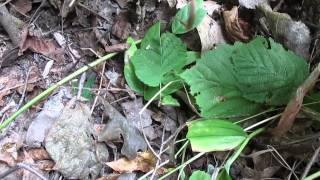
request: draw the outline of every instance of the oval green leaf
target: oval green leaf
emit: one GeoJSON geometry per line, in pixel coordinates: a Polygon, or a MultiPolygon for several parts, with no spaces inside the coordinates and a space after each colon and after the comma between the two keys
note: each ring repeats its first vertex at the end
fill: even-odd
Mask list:
{"type": "Polygon", "coordinates": [[[203,171],[198,170],[194,172],[193,172],[189,179],[190,180],[211,180],[211,176],[207,173],[203,171]]]}
{"type": "Polygon", "coordinates": [[[246,132],[239,126],[225,120],[215,119],[209,119],[205,120],[199,120],[193,121],[188,124],[188,130],[187,137],[190,141],[193,152],[203,152],[220,151],[224,151],[233,149],[240,145],[246,138],[247,136],[246,132]]]}

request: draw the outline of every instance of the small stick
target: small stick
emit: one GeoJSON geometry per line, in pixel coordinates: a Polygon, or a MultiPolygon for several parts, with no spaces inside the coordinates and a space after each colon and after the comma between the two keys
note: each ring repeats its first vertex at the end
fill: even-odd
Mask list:
{"type": "Polygon", "coordinates": [[[308,163],[303,173],[300,178],[301,179],[305,179],[305,178],[308,174],[312,166],[317,159],[320,152],[320,145],[315,151],[312,157],[308,163]]]}
{"type": "Polygon", "coordinates": [[[17,170],[22,169],[20,168],[27,170],[31,172],[37,176],[41,179],[44,180],[48,180],[48,179],[36,170],[30,165],[25,163],[17,163],[17,165],[3,173],[4,174],[0,174],[0,179],[3,179],[10,174],[16,171],[17,170]]]}

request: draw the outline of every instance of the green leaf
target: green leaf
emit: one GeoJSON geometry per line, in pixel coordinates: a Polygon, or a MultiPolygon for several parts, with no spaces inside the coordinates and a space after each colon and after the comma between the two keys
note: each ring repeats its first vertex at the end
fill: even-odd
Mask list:
{"type": "Polygon", "coordinates": [[[93,95],[91,91],[90,90],[94,85],[96,78],[96,76],[94,75],[92,75],[88,77],[84,85],[84,88],[82,92],[82,97],[83,97],[90,101],[93,100],[93,95]]]}
{"type": "Polygon", "coordinates": [[[170,95],[165,95],[167,96],[164,96],[161,100],[162,105],[175,106],[179,107],[180,105],[178,101],[176,101],[178,100],[174,98],[170,95]]]}
{"type": "Polygon", "coordinates": [[[308,67],[305,61],[290,51],[286,51],[280,44],[275,43],[272,39],[268,40],[258,36],[256,39],[246,44],[242,43],[235,43],[235,45],[221,45],[216,49],[208,52],[198,61],[195,66],[181,74],[181,77],[190,85],[191,93],[196,96],[196,101],[200,108],[202,116],[207,117],[224,117],[245,116],[257,113],[265,105],[283,105],[287,103],[294,92],[307,76],[308,72],[308,67]]]}
{"type": "Polygon", "coordinates": [[[152,26],[146,33],[144,37],[141,42],[141,49],[150,50],[152,50],[158,53],[160,53],[160,42],[161,24],[162,23],[158,22],[152,26]]]}
{"type": "Polygon", "coordinates": [[[190,180],[211,180],[211,176],[205,172],[203,171],[198,170],[194,172],[193,172],[189,179],[190,180]]]}
{"type": "Polygon", "coordinates": [[[218,46],[216,50],[212,50],[205,54],[203,56],[196,64],[193,68],[185,71],[181,76],[190,86],[192,95],[195,95],[197,104],[198,104],[201,110],[201,116],[208,118],[219,118],[243,116],[253,114],[260,110],[261,105],[249,101],[242,97],[242,93],[238,89],[236,85],[237,82],[232,65],[228,60],[236,47],[224,44],[225,45],[218,46]]]}
{"type": "Polygon", "coordinates": [[[172,26],[172,32],[175,34],[182,34],[190,31],[197,27],[202,21],[206,14],[206,11],[202,8],[203,4],[203,0],[196,0],[195,5],[194,13],[194,17],[190,17],[191,13],[192,15],[193,13],[189,11],[192,11],[191,3],[190,3],[177,12],[177,13],[173,19],[172,26]],[[192,21],[192,23],[190,27],[187,27],[190,20],[192,21]],[[193,18],[193,20],[191,19],[189,18],[193,18]]]}
{"type": "Polygon", "coordinates": [[[127,44],[128,42],[130,44],[130,48],[125,52],[124,63],[125,61],[124,70],[124,76],[126,80],[127,83],[131,89],[140,94],[143,94],[144,90],[144,84],[137,78],[135,74],[133,64],[132,66],[131,59],[133,55],[134,55],[137,50],[136,42],[130,36],[127,40],[127,44]]]}
{"type": "Polygon", "coordinates": [[[308,74],[308,66],[305,60],[290,51],[286,51],[280,44],[276,43],[271,39],[268,40],[262,37],[258,37],[248,44],[238,43],[235,46],[239,47],[234,52],[231,58],[234,65],[238,87],[246,99],[260,103],[266,103],[272,105],[286,105],[299,85],[304,81],[308,74]]]}
{"type": "Polygon", "coordinates": [[[188,130],[187,137],[190,141],[191,145],[193,151],[201,152],[220,151],[224,151],[233,149],[238,146],[246,139],[247,135],[241,127],[232,123],[228,121],[217,119],[209,119],[205,120],[201,120],[193,121],[188,125],[188,130]]]}
{"type": "Polygon", "coordinates": [[[138,49],[132,58],[132,63],[135,69],[135,73],[140,81],[147,85],[152,87],[156,87],[165,81],[166,81],[164,77],[169,73],[182,69],[185,65],[187,60],[186,45],[182,43],[182,41],[174,35],[170,33],[166,33],[161,36],[160,41],[160,52],[155,51],[153,48],[149,49],[138,49]]]}
{"type": "Polygon", "coordinates": [[[261,128],[259,129],[258,129],[254,131],[246,137],[246,138],[241,144],[238,149],[234,152],[232,156],[230,156],[226,162],[224,168],[225,166],[226,173],[229,174],[230,169],[233,162],[238,158],[241,153],[245,148],[252,138],[256,136],[266,130],[264,129],[266,128],[261,128]]]}
{"type": "Polygon", "coordinates": [[[232,180],[232,179],[228,173],[227,173],[226,169],[222,169],[219,173],[217,179],[218,180],[232,180]]]}

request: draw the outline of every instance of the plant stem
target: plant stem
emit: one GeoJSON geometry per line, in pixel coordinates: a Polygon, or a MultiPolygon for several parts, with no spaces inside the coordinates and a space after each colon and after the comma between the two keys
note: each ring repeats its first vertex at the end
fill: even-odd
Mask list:
{"type": "Polygon", "coordinates": [[[313,174],[312,174],[304,179],[302,180],[312,180],[317,178],[320,177],[320,171],[317,172],[313,174]]]}
{"type": "Polygon", "coordinates": [[[248,136],[241,145],[227,161],[225,165],[225,168],[228,174],[229,174],[230,166],[231,168],[232,163],[236,160],[243,150],[247,145],[252,138],[261,133],[264,131],[265,131],[266,128],[262,128],[255,130],[255,131],[248,135],[248,136]]]}
{"type": "Polygon", "coordinates": [[[183,168],[187,165],[199,158],[205,154],[205,152],[201,152],[199,153],[184,163],[175,168],[163,176],[158,179],[158,180],[162,180],[164,179],[173,173],[177,171],[182,168],[183,168]]]}
{"type": "Polygon", "coordinates": [[[78,76],[91,68],[96,66],[109,59],[113,57],[119,53],[110,53],[98,59],[93,62],[88,64],[88,65],[81,68],[74,72],[58,82],[41,93],[31,100],[26,104],[14,113],[0,125],[0,131],[11,123],[22,113],[26,111],[32,106],[42,100],[49,95],[58,88],[64,84],[78,76]]]}

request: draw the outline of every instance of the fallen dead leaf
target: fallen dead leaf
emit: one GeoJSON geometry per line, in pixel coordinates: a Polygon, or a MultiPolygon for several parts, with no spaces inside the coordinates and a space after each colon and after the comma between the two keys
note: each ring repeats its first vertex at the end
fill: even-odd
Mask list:
{"type": "Polygon", "coordinates": [[[13,166],[16,164],[16,160],[15,159],[10,153],[6,152],[1,152],[0,155],[0,162],[5,163],[10,166],[12,167],[13,166]]]}
{"type": "Polygon", "coordinates": [[[21,37],[22,41],[21,41],[19,46],[20,48],[19,54],[21,55],[25,51],[28,49],[29,49],[34,52],[42,54],[48,57],[61,62],[64,60],[64,52],[63,48],[58,47],[58,45],[52,40],[42,38],[35,36],[34,35],[34,34],[29,32],[29,28],[27,27],[26,27],[22,30],[21,37]]]}
{"type": "Polygon", "coordinates": [[[44,160],[50,160],[51,158],[47,151],[43,148],[33,148],[35,149],[31,149],[27,151],[27,152],[31,158],[35,161],[44,160]]]}
{"type": "Polygon", "coordinates": [[[18,11],[23,14],[25,14],[29,12],[32,8],[32,2],[29,0],[17,0],[12,3],[13,5],[17,10],[18,11]]]}
{"type": "Polygon", "coordinates": [[[147,172],[151,170],[155,167],[156,163],[156,157],[150,152],[140,152],[142,153],[138,153],[137,157],[131,160],[130,160],[126,158],[122,158],[115,161],[109,162],[105,163],[114,170],[121,173],[137,171],[147,172]]]}
{"type": "Polygon", "coordinates": [[[121,153],[130,159],[134,159],[137,155],[137,152],[142,150],[143,151],[147,150],[147,145],[143,137],[138,128],[135,127],[132,122],[128,121],[125,117],[123,117],[121,113],[116,110],[110,103],[100,97],[100,100],[104,106],[104,113],[107,118],[108,116],[110,120],[108,122],[104,127],[100,128],[98,132],[96,132],[98,139],[99,142],[105,141],[107,143],[111,141],[120,141],[122,136],[124,142],[121,151],[121,153]]]}
{"type": "Polygon", "coordinates": [[[245,22],[238,17],[238,8],[239,7],[235,6],[229,11],[225,11],[223,12],[223,16],[225,24],[225,29],[227,33],[227,34],[231,39],[233,41],[240,41],[247,42],[250,38],[250,29],[248,23],[245,22]]]}
{"type": "Polygon", "coordinates": [[[156,138],[158,137],[155,135],[153,127],[151,127],[152,122],[152,118],[151,117],[153,114],[153,112],[147,109],[141,114],[141,116],[140,117],[139,112],[143,107],[144,106],[143,103],[142,98],[139,98],[132,101],[128,101],[121,104],[122,107],[125,115],[128,121],[132,122],[135,127],[139,129],[144,128],[144,129],[148,128],[148,131],[145,130],[146,136],[152,140],[156,138]]]}
{"type": "MultiPolygon", "coordinates": [[[[22,177],[23,180],[41,180],[41,178],[36,175],[28,170],[24,169],[22,171],[23,174],[22,177]]],[[[31,165],[35,164],[35,162],[32,158],[28,153],[29,152],[24,151],[24,158],[23,162],[29,164],[33,164],[31,165]]],[[[34,166],[33,165],[33,169],[34,169],[39,172],[41,172],[42,175],[44,175],[40,169],[38,167],[34,166]]]]}
{"type": "Polygon", "coordinates": [[[221,26],[213,19],[209,16],[207,14],[199,26],[197,26],[197,28],[201,42],[202,47],[202,51],[205,51],[213,49],[215,46],[226,42],[226,41],[223,35],[221,26]]]}
{"type": "Polygon", "coordinates": [[[121,40],[127,39],[130,33],[131,29],[131,25],[128,20],[127,13],[120,13],[118,16],[116,21],[112,28],[112,34],[119,38],[121,40]]]}
{"type": "Polygon", "coordinates": [[[36,162],[36,166],[41,170],[46,171],[50,171],[54,170],[54,167],[55,163],[51,160],[40,160],[36,162]]]}
{"type": "MultiPolygon", "coordinates": [[[[25,75],[24,77],[25,72],[20,68],[16,66],[11,66],[13,67],[8,67],[3,69],[0,72],[0,106],[4,106],[5,102],[3,100],[4,97],[12,93],[12,90],[17,89],[19,93],[23,93],[26,79],[25,75]]],[[[33,91],[35,85],[34,83],[41,79],[38,68],[35,66],[31,66],[33,67],[29,67],[30,71],[28,79],[28,84],[26,90],[28,92],[33,91]]]]}

